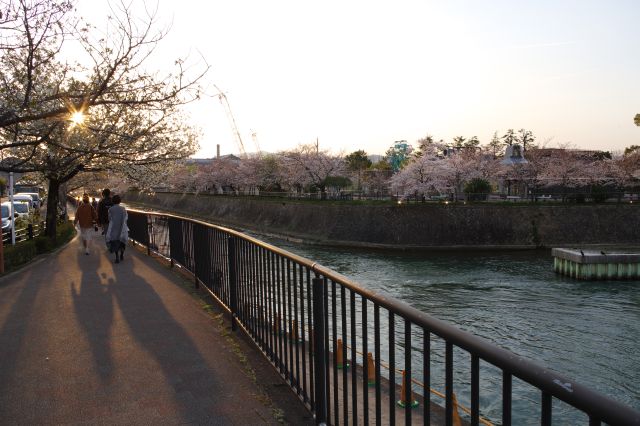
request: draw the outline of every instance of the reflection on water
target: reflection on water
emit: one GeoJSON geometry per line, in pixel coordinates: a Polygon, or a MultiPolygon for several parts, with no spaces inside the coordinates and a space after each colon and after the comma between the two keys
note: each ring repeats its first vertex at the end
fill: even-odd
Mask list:
{"type": "MultiPolygon", "coordinates": [[[[395,252],[308,246],[274,239],[273,244],[313,260],[342,274],[375,291],[384,292],[422,311],[489,340],[522,356],[537,362],[636,409],[640,408],[640,281],[601,281],[583,282],[556,275],[553,271],[550,251],[482,252],[395,252]]],[[[514,404],[517,397],[539,403],[539,395],[532,392],[514,393],[514,404]]],[[[482,405],[484,410],[500,412],[500,403],[488,398],[482,405]]]]}

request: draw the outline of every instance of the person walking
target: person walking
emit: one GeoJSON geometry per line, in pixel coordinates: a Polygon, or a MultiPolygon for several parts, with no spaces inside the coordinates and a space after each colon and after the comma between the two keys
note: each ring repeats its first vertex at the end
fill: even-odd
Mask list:
{"type": "Polygon", "coordinates": [[[98,204],[98,224],[102,229],[102,235],[105,235],[109,224],[109,220],[108,211],[113,204],[109,189],[105,188],[102,192],[102,198],[98,204]]]}
{"type": "Polygon", "coordinates": [[[125,208],[120,205],[121,199],[120,195],[114,195],[112,200],[114,205],[108,210],[108,226],[106,234],[106,241],[110,252],[115,254],[115,263],[118,263],[123,260],[123,256],[126,245],[125,245],[128,240],[128,231],[127,222],[128,216],[125,208]]]}
{"type": "Polygon", "coordinates": [[[89,243],[94,231],[94,223],[97,219],[97,215],[90,202],[88,194],[84,194],[82,198],[82,202],[78,207],[75,214],[74,225],[79,224],[81,236],[86,255],[89,255],[89,243]]]}

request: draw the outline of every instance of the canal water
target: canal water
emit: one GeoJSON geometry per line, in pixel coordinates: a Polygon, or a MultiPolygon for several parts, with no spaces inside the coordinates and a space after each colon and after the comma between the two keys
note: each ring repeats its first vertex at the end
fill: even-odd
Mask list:
{"type": "MultiPolygon", "coordinates": [[[[583,282],[556,275],[553,271],[550,251],[461,251],[428,252],[364,250],[304,245],[281,240],[267,239],[270,243],[317,262],[338,272],[377,292],[383,292],[435,317],[487,339],[504,348],[540,364],[627,405],[640,409],[640,281],[601,281],[583,282]]],[[[497,377],[482,386],[481,412],[493,420],[500,420],[500,383],[497,377]]],[[[529,400],[531,412],[520,418],[519,424],[539,424],[539,393],[520,390],[514,378],[514,420],[519,417],[515,412],[518,408],[518,399],[529,400]]],[[[554,402],[554,424],[587,424],[587,419],[554,402]]],[[[469,391],[462,391],[462,403],[469,391]]],[[[463,378],[464,386],[469,381],[463,378]]]]}

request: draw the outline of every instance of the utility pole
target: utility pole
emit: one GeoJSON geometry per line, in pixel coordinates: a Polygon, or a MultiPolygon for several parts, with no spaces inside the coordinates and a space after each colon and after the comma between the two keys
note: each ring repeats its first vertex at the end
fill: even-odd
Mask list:
{"type": "Polygon", "coordinates": [[[9,172],[9,194],[10,208],[9,208],[11,223],[11,244],[15,246],[15,222],[14,201],[14,197],[13,199],[14,191],[14,176],[13,172],[9,172]]]}

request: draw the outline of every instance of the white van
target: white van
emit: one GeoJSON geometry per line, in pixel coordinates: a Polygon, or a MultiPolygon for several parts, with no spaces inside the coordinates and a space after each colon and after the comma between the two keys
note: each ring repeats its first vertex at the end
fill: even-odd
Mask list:
{"type": "Polygon", "coordinates": [[[16,196],[23,196],[25,195],[30,197],[32,206],[36,209],[40,208],[41,204],[41,200],[39,194],[37,193],[30,193],[22,192],[14,195],[14,200],[16,196]]]}
{"type": "MultiPolygon", "coordinates": [[[[28,217],[29,215],[32,211],[32,205],[28,202],[18,201],[14,200],[14,212],[18,214],[20,218],[21,217],[28,217]]],[[[6,203],[9,204],[9,202],[6,203]]]]}

